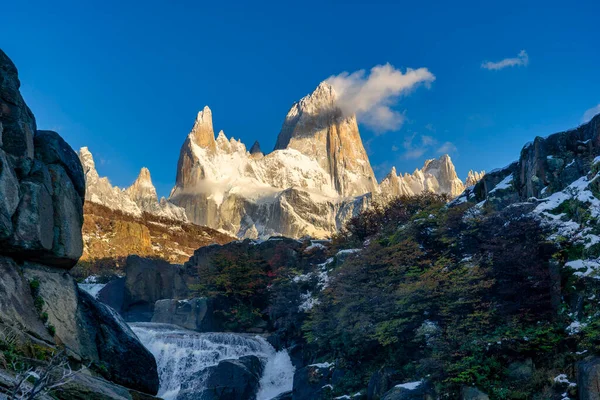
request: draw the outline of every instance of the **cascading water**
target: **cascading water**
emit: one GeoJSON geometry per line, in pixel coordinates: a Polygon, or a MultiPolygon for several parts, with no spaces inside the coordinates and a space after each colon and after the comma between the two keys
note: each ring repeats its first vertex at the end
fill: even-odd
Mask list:
{"type": "Polygon", "coordinates": [[[201,392],[203,388],[203,382],[197,378],[199,372],[226,359],[237,359],[243,356],[254,355],[266,361],[257,396],[257,400],[269,400],[281,393],[292,389],[294,369],[289,356],[286,351],[277,352],[263,337],[230,333],[201,333],[185,330],[171,325],[151,323],[132,323],[131,327],[140,340],[152,353],[155,357],[157,362],[160,381],[160,387],[158,396],[166,400],[176,400],[183,382],[193,382],[194,388],[201,392]]]}

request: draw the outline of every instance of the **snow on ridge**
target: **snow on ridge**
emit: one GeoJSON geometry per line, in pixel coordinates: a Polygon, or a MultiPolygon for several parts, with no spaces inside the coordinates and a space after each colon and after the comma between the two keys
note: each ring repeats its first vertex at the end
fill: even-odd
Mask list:
{"type": "Polygon", "coordinates": [[[409,382],[401,384],[395,385],[396,388],[403,388],[411,391],[416,389],[424,382],[421,380],[419,381],[409,382]]]}

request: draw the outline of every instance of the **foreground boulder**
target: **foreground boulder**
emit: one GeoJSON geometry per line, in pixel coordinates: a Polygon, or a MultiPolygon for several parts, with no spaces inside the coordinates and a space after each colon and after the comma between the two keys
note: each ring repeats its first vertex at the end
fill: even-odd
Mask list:
{"type": "Polygon", "coordinates": [[[203,382],[204,390],[199,390],[195,388],[196,381],[186,382],[182,384],[181,390],[177,398],[179,400],[254,400],[258,391],[260,378],[264,369],[264,365],[258,357],[254,356],[245,356],[235,360],[226,360],[219,362],[219,364],[201,371],[197,381],[203,382]]]}
{"type": "MultiPolygon", "coordinates": [[[[14,349],[13,354],[28,365],[35,359],[35,363],[45,363],[50,355],[63,348],[71,363],[89,365],[95,380],[99,374],[112,381],[116,392],[129,393],[128,389],[118,388],[117,384],[154,395],[158,389],[158,375],[155,360],[131,331],[113,311],[79,290],[69,271],[82,255],[82,241],[83,205],[85,194],[83,170],[78,158],[70,146],[55,132],[36,130],[35,119],[19,93],[20,84],[15,66],[0,49],[0,333],[10,336],[14,349]]],[[[112,396],[88,396],[94,389],[82,390],[86,383],[81,379],[81,389],[75,389],[65,398],[120,398],[112,396]]],[[[7,389],[0,384],[0,398],[7,389]]],[[[0,368],[10,369],[9,365],[0,363],[0,368]]]]}
{"type": "Polygon", "coordinates": [[[79,291],[80,301],[80,319],[78,323],[82,329],[83,336],[89,340],[90,352],[97,352],[98,360],[105,369],[104,375],[108,379],[124,386],[148,393],[154,394],[158,392],[159,380],[155,358],[139,341],[137,337],[117,313],[109,307],[97,301],[90,295],[83,291],[79,291]]]}
{"type": "Polygon", "coordinates": [[[170,299],[160,300],[155,303],[155,307],[152,322],[176,325],[186,329],[193,330],[200,332],[207,332],[216,331],[213,316],[213,303],[210,299],[204,298],[194,298],[187,300],[176,300],[170,299]]]}
{"type": "Polygon", "coordinates": [[[123,314],[126,320],[146,322],[151,321],[156,301],[163,299],[187,299],[188,291],[185,281],[183,269],[160,259],[150,259],[132,255],[127,258],[125,269],[126,277],[123,304],[123,314]]]}
{"type": "Polygon", "coordinates": [[[325,363],[323,364],[313,364],[296,371],[294,375],[292,399],[295,400],[310,400],[327,399],[331,394],[332,387],[331,380],[333,369],[331,365],[325,363]]]}

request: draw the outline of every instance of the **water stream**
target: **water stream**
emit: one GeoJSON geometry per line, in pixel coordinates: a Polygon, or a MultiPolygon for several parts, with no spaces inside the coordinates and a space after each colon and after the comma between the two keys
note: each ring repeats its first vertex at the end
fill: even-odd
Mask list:
{"type": "Polygon", "coordinates": [[[183,382],[193,385],[194,389],[199,391],[203,389],[203,382],[197,378],[198,372],[208,367],[216,365],[222,360],[235,359],[248,355],[254,355],[265,361],[265,366],[256,400],[269,400],[281,393],[292,389],[294,368],[289,356],[285,350],[278,352],[263,338],[258,336],[230,333],[201,333],[185,330],[171,325],[151,323],[131,323],[131,327],[140,340],[152,353],[155,357],[157,362],[160,381],[160,387],[158,396],[167,400],[176,400],[183,382]]]}

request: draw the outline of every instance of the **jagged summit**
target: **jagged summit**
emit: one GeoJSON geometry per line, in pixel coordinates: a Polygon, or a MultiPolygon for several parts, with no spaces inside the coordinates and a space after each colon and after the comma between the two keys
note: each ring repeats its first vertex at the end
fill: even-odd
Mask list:
{"type": "Polygon", "coordinates": [[[465,188],[473,186],[483,178],[485,174],[485,171],[481,171],[479,172],[471,170],[470,170],[466,179],[465,184],[465,188]]]}
{"type": "Polygon", "coordinates": [[[294,237],[309,235],[315,237],[326,237],[337,231],[345,221],[369,205],[373,197],[387,198],[399,194],[413,195],[426,190],[457,195],[463,187],[450,158],[444,155],[439,160],[428,160],[423,169],[416,169],[414,173],[398,177],[395,167],[381,184],[377,183],[362,141],[355,116],[344,116],[336,104],[337,95],[330,84],[323,82],[311,93],[292,105],[285,119],[274,150],[264,156],[257,141],[248,151],[240,140],[228,139],[224,132],[220,131],[215,141],[210,109],[206,108],[197,117],[193,128],[181,148],[177,171],[177,182],[171,193],[170,200],[186,210],[187,216],[197,224],[227,231],[239,237],[267,236],[277,234],[294,237]]]}
{"type": "Polygon", "coordinates": [[[251,148],[250,149],[250,153],[251,157],[255,158],[262,158],[264,155],[261,149],[260,145],[258,141],[255,141],[251,148]]]}
{"type": "Polygon", "coordinates": [[[206,105],[203,110],[198,113],[193,127],[190,136],[196,145],[214,152],[216,148],[213,126],[212,115],[211,109],[206,105]]]}
{"type": "MultiPolygon", "coordinates": [[[[465,188],[472,185],[465,185],[457,175],[455,168],[450,156],[446,154],[441,156],[437,159],[429,159],[425,161],[422,169],[417,169],[411,174],[397,175],[395,167],[393,167],[388,175],[384,178],[380,184],[380,193],[383,198],[391,198],[402,195],[414,195],[429,191],[440,194],[445,193],[449,194],[454,197],[463,192],[465,188]]],[[[467,176],[467,182],[481,179],[484,173],[471,173],[467,176]]]]}
{"type": "Polygon", "coordinates": [[[344,117],[342,111],[336,104],[336,93],[332,86],[324,81],[311,93],[292,106],[286,117],[280,132],[274,150],[294,149],[317,161],[322,168],[330,174],[334,189],[342,196],[355,196],[376,190],[377,183],[360,136],[355,115],[344,117]]]}
{"type": "Polygon", "coordinates": [[[259,143],[258,141],[255,141],[250,150],[251,155],[252,154],[256,154],[258,153],[263,154],[259,143]]]}
{"type": "Polygon", "coordinates": [[[185,222],[187,218],[183,209],[167,201],[163,202],[159,202],[156,190],[152,182],[150,172],[146,167],[141,168],[139,175],[133,184],[128,189],[121,189],[117,186],[113,186],[106,177],[100,177],[95,167],[95,163],[92,154],[87,147],[82,147],[79,152],[79,157],[83,167],[85,177],[86,187],[85,200],[105,206],[111,209],[116,210],[139,217],[145,212],[158,216],[185,222]]]}

